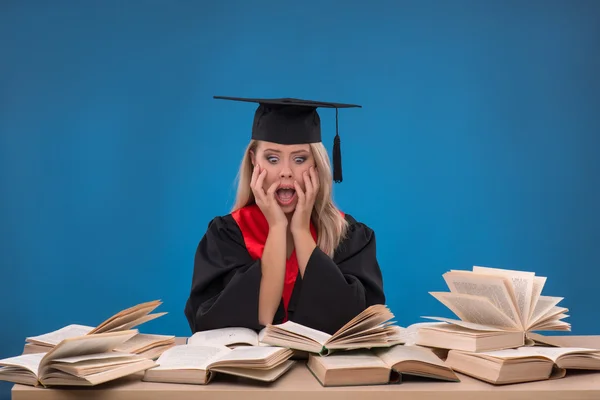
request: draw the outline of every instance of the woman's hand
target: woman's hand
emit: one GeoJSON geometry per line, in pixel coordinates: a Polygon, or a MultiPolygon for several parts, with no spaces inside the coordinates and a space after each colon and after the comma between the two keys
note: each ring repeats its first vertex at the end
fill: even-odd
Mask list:
{"type": "Polygon", "coordinates": [[[278,185],[277,181],[273,183],[266,193],[263,188],[263,183],[268,171],[260,168],[260,166],[256,165],[253,171],[250,186],[255,198],[257,204],[266,218],[270,228],[271,227],[279,225],[283,227],[287,227],[287,219],[283,211],[277,202],[275,196],[275,192],[278,185]]]}
{"type": "Polygon", "coordinates": [[[295,188],[298,198],[297,204],[291,221],[290,228],[291,232],[295,235],[301,233],[310,233],[310,220],[316,197],[319,191],[319,182],[315,167],[310,167],[309,170],[303,173],[305,192],[303,192],[298,182],[296,180],[294,183],[295,188]]]}

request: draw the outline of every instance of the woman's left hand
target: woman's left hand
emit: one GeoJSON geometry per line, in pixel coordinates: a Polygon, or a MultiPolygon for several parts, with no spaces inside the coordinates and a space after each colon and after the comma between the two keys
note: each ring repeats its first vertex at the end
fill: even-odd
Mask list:
{"type": "Polygon", "coordinates": [[[303,192],[298,182],[296,180],[294,183],[295,188],[298,198],[297,204],[290,224],[290,229],[293,234],[304,232],[310,232],[310,220],[316,197],[319,191],[319,182],[315,167],[310,167],[309,170],[303,173],[305,192],[303,192]]]}

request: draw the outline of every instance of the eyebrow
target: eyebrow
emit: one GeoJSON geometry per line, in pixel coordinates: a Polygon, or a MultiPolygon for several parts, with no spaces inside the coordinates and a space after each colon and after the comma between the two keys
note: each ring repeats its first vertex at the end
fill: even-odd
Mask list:
{"type": "MultiPolygon", "coordinates": [[[[263,151],[265,152],[270,152],[281,153],[281,151],[274,149],[273,149],[268,148],[263,151]]],[[[308,151],[306,150],[296,150],[298,151],[294,151],[290,154],[306,153],[307,155],[308,151]]]]}

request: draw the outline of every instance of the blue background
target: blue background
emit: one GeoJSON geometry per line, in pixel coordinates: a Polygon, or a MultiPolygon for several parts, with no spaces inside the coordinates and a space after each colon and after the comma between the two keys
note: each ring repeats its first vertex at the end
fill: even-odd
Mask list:
{"type": "MultiPolygon", "coordinates": [[[[284,2],[264,1],[149,1],[55,2],[10,0],[0,2],[0,206],[1,322],[0,359],[21,353],[25,337],[47,332],[71,323],[95,325],[121,309],[156,298],[165,302],[158,310],[170,313],[139,328],[144,332],[189,335],[183,309],[189,290],[195,249],[211,217],[228,213],[235,193],[234,178],[249,135],[254,105],[213,100],[212,95],[303,98],[358,103],[364,108],[341,111],[340,122],[345,182],[335,186],[335,199],[342,209],[371,226],[377,233],[379,261],[384,274],[388,303],[403,326],[418,321],[421,315],[451,315],[427,291],[446,290],[441,274],[450,269],[469,269],[474,265],[528,270],[549,278],[543,294],[565,297],[574,334],[600,334],[596,296],[600,270],[600,184],[600,138],[600,2],[594,1],[323,1],[284,2]]],[[[331,149],[335,126],[333,110],[322,111],[324,143],[331,149]]],[[[2,383],[0,397],[8,395],[9,384],[2,383]]]]}

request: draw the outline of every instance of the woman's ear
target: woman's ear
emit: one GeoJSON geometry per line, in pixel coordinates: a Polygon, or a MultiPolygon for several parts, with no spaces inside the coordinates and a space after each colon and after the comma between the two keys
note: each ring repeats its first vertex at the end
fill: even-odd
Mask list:
{"type": "Polygon", "coordinates": [[[253,150],[250,150],[249,153],[251,158],[251,162],[253,166],[256,166],[255,154],[253,150]]]}

